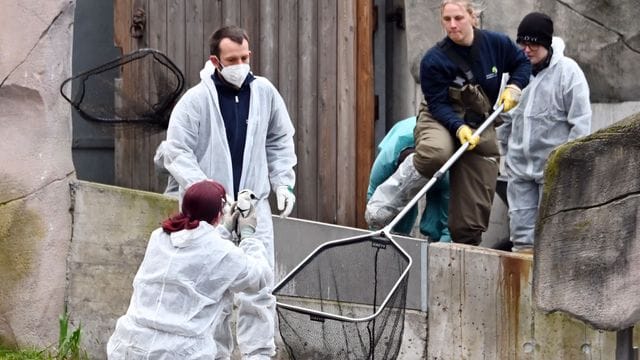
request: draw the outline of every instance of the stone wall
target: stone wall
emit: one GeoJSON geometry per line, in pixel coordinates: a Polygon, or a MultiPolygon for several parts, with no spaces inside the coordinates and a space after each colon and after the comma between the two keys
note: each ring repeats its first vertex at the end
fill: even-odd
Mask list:
{"type": "MultiPolygon", "coordinates": [[[[554,21],[555,35],[563,38],[567,45],[565,54],[578,62],[584,71],[591,88],[591,99],[593,103],[608,102],[640,101],[640,84],[635,76],[640,73],[640,21],[640,9],[635,1],[627,0],[613,2],[605,1],[588,1],[526,0],[515,3],[509,0],[484,2],[481,28],[503,32],[515,39],[518,25],[523,16],[532,11],[540,11],[549,14],[554,21]]],[[[445,35],[440,23],[440,0],[405,0],[407,32],[407,55],[412,64],[412,72],[415,78],[419,69],[416,65],[426,50],[433,45],[445,35]]]]}
{"type": "Polygon", "coordinates": [[[568,313],[598,329],[613,330],[623,330],[640,322],[640,265],[637,260],[640,255],[640,242],[638,217],[640,184],[640,147],[637,139],[640,135],[640,113],[586,137],[558,147],[551,154],[545,172],[545,185],[536,228],[536,241],[535,245],[536,263],[534,287],[537,307],[546,311],[562,311],[568,313]]]}
{"type": "Polygon", "coordinates": [[[71,32],[74,10],[74,1],[51,0],[47,1],[26,0],[22,1],[3,1],[0,14],[0,122],[2,137],[0,180],[0,286],[0,344],[11,346],[49,346],[57,341],[58,317],[64,310],[66,259],[71,233],[69,182],[75,178],[71,157],[71,134],[69,105],[59,95],[59,85],[71,73],[71,32]]]}

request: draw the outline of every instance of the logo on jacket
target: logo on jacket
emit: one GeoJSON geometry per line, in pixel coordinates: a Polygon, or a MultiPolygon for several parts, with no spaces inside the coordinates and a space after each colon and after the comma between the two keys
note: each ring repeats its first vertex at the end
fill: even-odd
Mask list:
{"type": "Polygon", "coordinates": [[[498,72],[497,67],[494,65],[491,69],[491,73],[490,73],[486,75],[486,79],[488,80],[496,77],[498,72]]]}

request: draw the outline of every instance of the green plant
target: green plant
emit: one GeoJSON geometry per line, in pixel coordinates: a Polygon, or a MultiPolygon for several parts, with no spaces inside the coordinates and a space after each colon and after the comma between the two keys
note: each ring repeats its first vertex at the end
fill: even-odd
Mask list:
{"type": "Polygon", "coordinates": [[[65,312],[59,317],[59,336],[57,348],[52,350],[50,346],[43,350],[33,349],[9,349],[0,345],[0,360],[89,360],[87,352],[81,346],[81,326],[70,332],[69,325],[69,317],[65,308],[65,312]]]}
{"type": "Polygon", "coordinates": [[[51,356],[47,356],[45,350],[35,350],[29,349],[17,350],[7,349],[0,347],[0,359],[3,360],[48,360],[51,356]]]}
{"type": "Polygon", "coordinates": [[[65,312],[59,317],[59,337],[57,351],[53,359],[58,360],[88,360],[88,356],[85,350],[81,346],[81,324],[78,328],[71,332],[69,332],[69,317],[65,308],[65,312]]]}

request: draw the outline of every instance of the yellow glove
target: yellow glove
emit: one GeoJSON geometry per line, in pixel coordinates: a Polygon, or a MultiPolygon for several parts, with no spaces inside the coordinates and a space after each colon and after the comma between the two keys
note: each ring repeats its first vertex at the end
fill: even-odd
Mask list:
{"type": "Polygon", "coordinates": [[[469,144],[468,151],[473,149],[477,145],[479,141],[479,135],[473,135],[473,131],[470,127],[466,125],[462,125],[457,129],[456,135],[462,144],[468,142],[469,144]]]}
{"type": "Polygon", "coordinates": [[[507,112],[514,108],[518,103],[520,98],[521,92],[520,88],[515,85],[511,84],[506,86],[499,99],[498,105],[504,105],[503,112],[507,112]]]}

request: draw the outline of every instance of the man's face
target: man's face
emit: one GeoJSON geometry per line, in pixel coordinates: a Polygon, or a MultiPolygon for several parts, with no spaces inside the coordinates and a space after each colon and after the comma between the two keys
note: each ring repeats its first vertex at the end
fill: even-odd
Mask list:
{"type": "Polygon", "coordinates": [[[210,58],[216,68],[220,69],[220,64],[223,67],[245,63],[249,64],[251,52],[249,49],[249,45],[246,39],[244,39],[242,44],[239,44],[227,38],[223,38],[220,42],[219,46],[220,50],[219,58],[214,55],[210,56],[210,58]]]}
{"type": "Polygon", "coordinates": [[[546,58],[548,54],[548,50],[543,46],[539,44],[527,42],[521,42],[518,44],[525,54],[529,59],[532,65],[536,65],[542,61],[546,58]]]}
{"type": "Polygon", "coordinates": [[[454,42],[459,45],[470,46],[473,40],[473,20],[470,14],[459,4],[446,4],[442,10],[441,20],[448,37],[454,42]]]}

